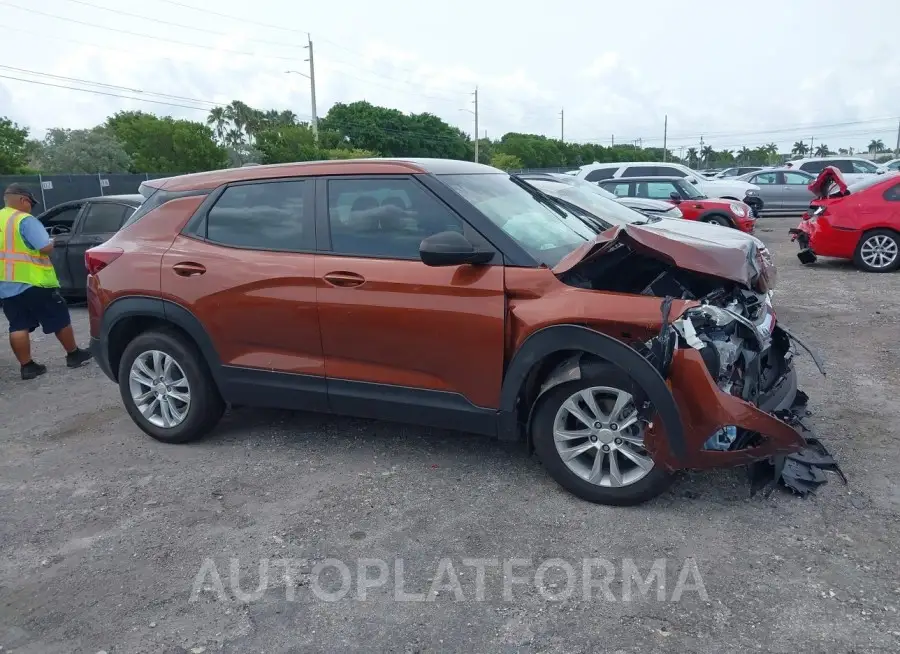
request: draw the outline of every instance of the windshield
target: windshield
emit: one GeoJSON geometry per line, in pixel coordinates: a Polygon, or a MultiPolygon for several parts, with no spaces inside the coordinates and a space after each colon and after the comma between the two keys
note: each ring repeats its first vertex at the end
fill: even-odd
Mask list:
{"type": "Polygon", "coordinates": [[[568,202],[595,216],[610,226],[628,224],[643,224],[648,221],[646,216],[623,205],[614,199],[614,195],[593,184],[579,180],[577,184],[572,184],[546,180],[539,180],[535,179],[526,181],[551,196],[568,202]]]}
{"type": "Polygon", "coordinates": [[[597,235],[583,220],[554,203],[555,210],[541,201],[506,174],[491,174],[463,174],[441,175],[440,179],[452,189],[475,207],[538,261],[550,267],[555,266],[567,255],[597,235]]]}
{"type": "Polygon", "coordinates": [[[689,182],[685,179],[686,180],[680,180],[679,183],[682,189],[686,195],[688,199],[702,199],[706,197],[698,188],[689,182]]]}

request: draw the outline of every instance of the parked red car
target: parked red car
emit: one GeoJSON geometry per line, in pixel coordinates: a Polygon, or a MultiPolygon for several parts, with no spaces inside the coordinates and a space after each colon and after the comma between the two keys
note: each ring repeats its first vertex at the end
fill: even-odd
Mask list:
{"type": "Polygon", "coordinates": [[[665,201],[677,205],[684,219],[710,223],[735,228],[747,233],[753,233],[756,220],[753,212],[748,204],[733,200],[708,197],[684,178],[674,177],[631,177],[605,180],[599,182],[600,187],[620,197],[646,198],[665,201]]]}
{"type": "Polygon", "coordinates": [[[800,247],[798,258],[804,264],[814,263],[821,256],[849,259],[860,269],[870,272],[887,272],[895,270],[900,266],[900,175],[876,176],[848,185],[837,167],[826,167],[809,187],[816,197],[811,203],[798,228],[790,230],[793,241],[797,241],[800,247]]]}

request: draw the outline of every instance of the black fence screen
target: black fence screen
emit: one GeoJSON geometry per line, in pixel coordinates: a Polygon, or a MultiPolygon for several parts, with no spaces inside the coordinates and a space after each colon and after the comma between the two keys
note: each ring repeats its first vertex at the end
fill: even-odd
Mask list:
{"type": "Polygon", "coordinates": [[[78,174],[76,175],[0,175],[0,186],[4,189],[10,184],[15,182],[25,184],[41,202],[41,207],[36,209],[36,213],[65,202],[105,195],[133,194],[138,192],[139,185],[146,180],[167,177],[162,174],[104,174],[96,175],[78,174]]]}

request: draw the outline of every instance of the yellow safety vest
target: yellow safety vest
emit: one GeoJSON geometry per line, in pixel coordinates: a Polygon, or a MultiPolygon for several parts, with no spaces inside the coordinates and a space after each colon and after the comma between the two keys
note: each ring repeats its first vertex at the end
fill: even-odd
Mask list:
{"type": "Polygon", "coordinates": [[[20,234],[20,223],[31,214],[4,207],[0,212],[0,281],[22,283],[37,287],[58,288],[59,283],[50,258],[29,247],[20,234]]]}

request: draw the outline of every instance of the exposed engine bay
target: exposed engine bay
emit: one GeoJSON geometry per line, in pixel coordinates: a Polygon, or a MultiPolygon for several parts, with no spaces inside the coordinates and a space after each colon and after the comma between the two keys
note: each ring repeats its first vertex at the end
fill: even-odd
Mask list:
{"type": "MultiPolygon", "coordinates": [[[[594,290],[661,297],[662,326],[659,335],[644,342],[630,344],[656,367],[664,378],[668,378],[674,352],[679,348],[691,348],[699,352],[710,376],[720,391],[752,404],[794,427],[807,443],[807,447],[797,453],[750,465],[751,488],[753,492],[761,487],[760,479],[774,483],[778,482],[804,496],[826,481],[822,470],[840,471],[837,464],[817,439],[805,434],[812,431],[802,419],[807,415],[805,394],[797,389],[793,364],[792,341],[808,350],[824,375],[820,360],[790,333],[777,324],[770,291],[753,290],[735,282],[675,266],[672,262],[637,251],[625,244],[616,244],[602,255],[585,262],[560,278],[569,285],[594,290]],[[694,300],[701,304],[674,318],[669,315],[673,299],[694,300]]],[[[735,452],[758,446],[765,441],[765,435],[734,425],[726,425],[707,437],[703,450],[735,452]]]]}

